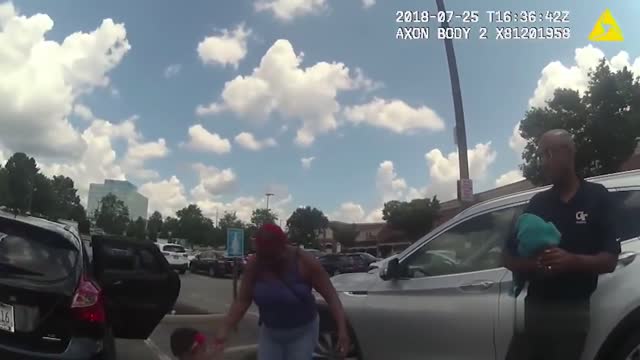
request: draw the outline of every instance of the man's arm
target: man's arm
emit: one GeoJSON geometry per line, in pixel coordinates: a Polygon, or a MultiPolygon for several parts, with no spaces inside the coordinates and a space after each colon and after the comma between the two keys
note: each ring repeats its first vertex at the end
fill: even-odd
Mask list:
{"type": "MultiPolygon", "coordinates": [[[[518,246],[517,231],[515,228],[513,232],[507,240],[503,252],[503,260],[506,268],[515,273],[529,274],[537,271],[540,267],[539,263],[537,258],[529,258],[518,256],[518,246]]],[[[527,206],[522,213],[532,213],[534,212],[539,201],[539,194],[532,198],[527,206]]]]}
{"type": "Polygon", "coordinates": [[[617,260],[621,250],[620,245],[617,239],[617,233],[615,223],[616,206],[613,201],[613,198],[606,188],[603,188],[602,199],[598,208],[599,216],[597,219],[599,232],[597,253],[593,255],[572,254],[558,248],[547,250],[543,256],[542,260],[543,266],[549,266],[560,271],[566,271],[601,274],[613,272],[617,265],[617,260]]]}

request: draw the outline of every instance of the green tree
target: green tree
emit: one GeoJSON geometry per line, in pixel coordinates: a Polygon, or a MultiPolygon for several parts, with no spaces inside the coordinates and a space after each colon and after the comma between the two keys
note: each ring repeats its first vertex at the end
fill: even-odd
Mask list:
{"type": "Polygon", "coordinates": [[[96,225],[105,231],[106,233],[116,235],[123,235],[129,222],[129,211],[127,206],[113,194],[110,193],[102,198],[94,216],[96,220],[96,225]]]}
{"type": "Polygon", "coordinates": [[[8,174],[6,169],[1,165],[0,166],[0,206],[4,206],[8,205],[9,198],[8,181],[8,174]]]}
{"type": "Polygon", "coordinates": [[[175,237],[178,232],[178,221],[175,217],[167,216],[164,221],[163,224],[161,234],[160,232],[160,237],[164,239],[170,239],[171,237],[175,237]]]}
{"type": "Polygon", "coordinates": [[[27,154],[19,152],[12,155],[7,161],[5,167],[6,171],[8,195],[7,206],[13,211],[17,213],[24,213],[30,210],[33,194],[35,178],[39,170],[37,167],[35,159],[26,155],[27,154]]]}
{"type": "Polygon", "coordinates": [[[278,219],[277,215],[270,209],[262,208],[254,209],[251,216],[251,224],[258,228],[264,224],[268,223],[275,224],[278,219]]]}
{"type": "Polygon", "coordinates": [[[36,214],[57,220],[55,209],[56,209],[56,195],[53,188],[52,181],[44,175],[40,173],[37,173],[34,178],[33,193],[33,197],[31,203],[31,212],[36,214]]]}
{"type": "Polygon", "coordinates": [[[126,236],[140,240],[146,240],[146,221],[142,217],[138,217],[135,221],[132,221],[128,223],[126,231],[126,236]]]}
{"type": "Polygon", "coordinates": [[[300,207],[294,211],[287,221],[288,233],[290,240],[297,244],[302,245],[307,248],[319,248],[318,237],[320,231],[327,228],[329,224],[328,220],[321,210],[307,206],[308,207],[300,207]]]}
{"type": "Polygon", "coordinates": [[[403,231],[410,239],[415,240],[424,235],[431,230],[439,212],[440,206],[438,199],[435,196],[431,199],[414,199],[409,202],[393,200],[384,204],[383,213],[383,219],[394,229],[403,231]]]}
{"type": "Polygon", "coordinates": [[[527,111],[520,125],[520,134],[527,142],[522,155],[524,162],[521,166],[524,177],[538,185],[547,184],[546,180],[543,176],[538,156],[538,140],[548,130],[559,128],[567,130],[573,135],[576,146],[576,169],[580,176],[587,177],[616,172],[634,151],[636,139],[640,134],[640,81],[626,68],[613,73],[604,60],[590,73],[588,87],[582,96],[574,90],[562,89],[555,90],[554,96],[543,108],[535,107],[527,111]]]}
{"type": "Polygon", "coordinates": [[[155,242],[162,230],[163,225],[163,221],[162,214],[155,210],[149,218],[147,226],[149,239],[155,242]]]}
{"type": "Polygon", "coordinates": [[[196,204],[191,204],[176,213],[178,220],[177,233],[178,237],[186,239],[193,245],[211,245],[207,243],[211,238],[211,233],[214,227],[212,221],[204,216],[200,208],[196,204]]]}
{"type": "Polygon", "coordinates": [[[244,226],[243,222],[239,219],[237,217],[236,213],[225,212],[223,216],[219,221],[218,223],[218,227],[224,231],[226,238],[226,230],[229,228],[243,228],[244,226]]]}
{"type": "Polygon", "coordinates": [[[54,217],[61,219],[70,219],[78,222],[86,219],[86,212],[84,208],[81,204],[80,198],[77,193],[74,182],[71,178],[61,175],[57,175],[52,178],[51,182],[55,198],[54,213],[54,217]]]}
{"type": "Polygon", "coordinates": [[[334,240],[344,246],[351,246],[354,244],[359,232],[355,224],[348,224],[335,222],[331,222],[329,226],[333,234],[334,240]]]}

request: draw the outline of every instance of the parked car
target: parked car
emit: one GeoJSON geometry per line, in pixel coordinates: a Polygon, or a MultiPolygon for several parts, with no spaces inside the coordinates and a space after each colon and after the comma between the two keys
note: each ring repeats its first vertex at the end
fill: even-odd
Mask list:
{"type": "Polygon", "coordinates": [[[155,243],[165,257],[167,261],[173,269],[179,271],[181,275],[185,273],[189,266],[189,262],[188,255],[184,247],[180,245],[176,244],[166,243],[155,243]]]}
{"type": "Polygon", "coordinates": [[[343,273],[364,272],[368,271],[371,263],[381,260],[367,253],[341,253],[339,254],[328,254],[320,257],[319,261],[328,273],[332,276],[343,273]]]}
{"type": "Polygon", "coordinates": [[[0,359],[90,359],[115,360],[115,338],[147,339],[162,318],[173,308],[180,289],[180,281],[158,249],[152,243],[100,236],[93,237],[93,262],[89,257],[85,245],[76,231],[62,224],[29,216],[21,216],[0,212],[0,351],[0,359]]]}
{"type": "MultiPolygon", "coordinates": [[[[381,262],[381,267],[365,273],[339,275],[331,278],[347,314],[354,346],[350,350],[349,358],[373,360],[400,358],[405,360],[430,359],[487,360],[504,359],[514,330],[523,328],[525,290],[515,299],[511,293],[513,283],[512,273],[502,266],[502,250],[505,240],[513,233],[515,220],[522,212],[528,201],[542,188],[501,197],[472,206],[430,232],[401,253],[381,262]]],[[[598,288],[591,298],[591,327],[582,360],[619,360],[636,358],[640,348],[640,258],[640,170],[589,179],[607,187],[618,207],[614,216],[622,249],[616,271],[600,276],[598,288]]],[[[315,359],[332,359],[331,349],[336,337],[334,325],[325,303],[319,298],[321,329],[315,359]]]]}
{"type": "MultiPolygon", "coordinates": [[[[226,257],[223,252],[215,251],[208,251],[198,254],[191,262],[190,271],[194,273],[206,273],[210,276],[215,277],[224,277],[233,273],[234,262],[234,258],[226,257]]],[[[239,273],[242,272],[244,260],[242,259],[238,259],[239,273]]]]}

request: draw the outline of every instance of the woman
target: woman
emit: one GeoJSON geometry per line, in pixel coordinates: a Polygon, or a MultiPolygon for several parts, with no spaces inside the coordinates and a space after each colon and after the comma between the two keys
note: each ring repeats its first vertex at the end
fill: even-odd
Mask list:
{"type": "Polygon", "coordinates": [[[222,350],[230,332],[242,318],[253,301],[258,305],[260,317],[260,327],[258,345],[258,360],[280,360],[284,359],[311,360],[318,336],[319,328],[318,312],[312,290],[314,289],[324,297],[337,325],[339,351],[345,356],[349,346],[349,340],[345,314],[337,294],[325,270],[316,259],[299,248],[288,245],[287,237],[279,226],[272,224],[265,224],[258,231],[255,237],[256,255],[249,259],[245,269],[238,296],[232,305],[215,339],[218,350],[222,350]]]}

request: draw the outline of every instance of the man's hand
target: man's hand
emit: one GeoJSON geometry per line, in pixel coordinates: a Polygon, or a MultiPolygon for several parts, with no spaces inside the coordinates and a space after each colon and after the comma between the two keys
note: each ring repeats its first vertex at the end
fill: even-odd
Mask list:
{"type": "Polygon", "coordinates": [[[543,269],[543,271],[552,273],[574,271],[577,267],[578,259],[576,255],[557,247],[556,247],[545,250],[539,258],[539,262],[543,269]]]}

